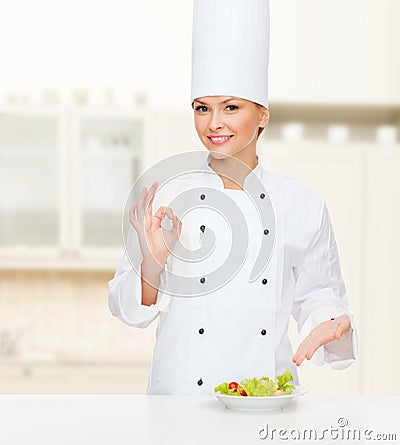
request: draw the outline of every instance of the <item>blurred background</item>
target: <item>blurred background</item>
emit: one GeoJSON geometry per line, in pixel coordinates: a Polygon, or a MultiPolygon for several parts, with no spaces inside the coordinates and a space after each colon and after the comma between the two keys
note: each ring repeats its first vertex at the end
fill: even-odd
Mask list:
{"type": "MultiPolygon", "coordinates": [[[[0,39],[0,393],[145,393],[155,336],[156,321],[146,330],[133,329],[111,316],[107,304],[107,285],[123,255],[122,212],[128,192],[138,174],[155,162],[175,153],[202,148],[194,129],[190,98],[192,1],[182,0],[121,1],[16,1],[1,1],[0,39]]],[[[258,153],[264,168],[306,182],[326,199],[335,231],[344,279],[358,329],[360,351],[358,363],[340,372],[306,363],[300,367],[300,380],[314,394],[400,394],[400,365],[397,317],[400,310],[396,277],[400,268],[400,27],[400,3],[396,0],[271,0],[270,124],[259,140],[258,153]]],[[[291,324],[291,335],[297,347],[296,328],[291,324]]]]}

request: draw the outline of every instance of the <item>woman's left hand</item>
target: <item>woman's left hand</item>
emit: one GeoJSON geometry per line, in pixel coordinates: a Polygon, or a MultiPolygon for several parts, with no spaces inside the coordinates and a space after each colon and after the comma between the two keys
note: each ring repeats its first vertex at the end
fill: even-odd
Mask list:
{"type": "Polygon", "coordinates": [[[317,349],[321,346],[334,340],[340,340],[343,334],[349,331],[351,326],[349,316],[347,315],[342,315],[332,320],[328,320],[315,327],[299,346],[292,360],[298,367],[306,357],[309,361],[311,359],[317,349]]]}

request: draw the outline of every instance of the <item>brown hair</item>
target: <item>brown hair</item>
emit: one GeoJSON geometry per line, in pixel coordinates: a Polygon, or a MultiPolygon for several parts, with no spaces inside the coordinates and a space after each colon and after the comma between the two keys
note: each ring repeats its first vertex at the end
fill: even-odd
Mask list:
{"type": "MultiPolygon", "coordinates": [[[[257,140],[263,131],[264,131],[265,127],[259,127],[258,129],[257,140]]],[[[267,108],[264,106],[254,102],[256,106],[260,109],[267,108]]]]}
{"type": "Polygon", "coordinates": [[[257,140],[263,131],[264,131],[265,127],[259,127],[258,131],[257,140]]]}

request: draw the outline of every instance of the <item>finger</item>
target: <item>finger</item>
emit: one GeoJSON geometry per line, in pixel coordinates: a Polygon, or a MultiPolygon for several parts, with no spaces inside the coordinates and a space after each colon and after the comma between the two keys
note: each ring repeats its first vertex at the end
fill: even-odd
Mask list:
{"type": "Polygon", "coordinates": [[[173,216],[172,221],[172,226],[174,229],[178,229],[179,227],[179,220],[177,216],[175,216],[177,215],[173,216]]]}
{"type": "Polygon", "coordinates": [[[155,218],[160,219],[160,223],[165,214],[166,207],[164,206],[160,206],[156,213],[154,215],[155,218]]]}
{"type": "Polygon", "coordinates": [[[172,209],[169,207],[167,207],[165,211],[166,214],[171,221],[173,217],[174,216],[173,213],[172,209]]]}
{"type": "Polygon", "coordinates": [[[302,348],[303,350],[304,340],[298,347],[296,352],[293,357],[293,361],[296,362],[299,358],[301,354],[302,348]]]}
{"type": "Polygon", "coordinates": [[[310,348],[307,352],[305,358],[306,356],[307,360],[310,360],[318,348],[320,346],[314,346],[310,348]]]}
{"type": "Polygon", "coordinates": [[[133,203],[130,210],[129,215],[130,222],[135,229],[137,228],[137,209],[138,205],[137,202],[133,202],[133,203]]]}
{"type": "Polygon", "coordinates": [[[146,200],[145,209],[145,213],[148,215],[152,216],[152,206],[155,195],[158,185],[157,181],[156,183],[155,181],[149,190],[148,195],[146,200]]]}
{"type": "Polygon", "coordinates": [[[296,353],[296,358],[293,358],[293,362],[298,366],[300,366],[303,361],[304,361],[305,355],[304,353],[298,353],[297,355],[296,353]]]}
{"type": "Polygon", "coordinates": [[[306,338],[299,346],[295,354],[292,359],[293,362],[298,366],[301,364],[305,357],[305,355],[307,348],[306,343],[308,342],[308,338],[306,338]]]}
{"type": "Polygon", "coordinates": [[[300,355],[304,353],[309,348],[309,344],[312,343],[312,340],[309,334],[307,337],[305,337],[298,347],[295,355],[300,355]]]}
{"type": "Polygon", "coordinates": [[[131,206],[130,211],[136,211],[137,207],[138,207],[138,203],[135,201],[133,201],[131,206]]]}
{"type": "Polygon", "coordinates": [[[308,335],[303,341],[300,345],[293,359],[298,367],[304,360],[306,357],[309,361],[315,352],[322,344],[321,340],[319,336],[314,336],[308,335]]]}
{"type": "MultiPolygon", "coordinates": [[[[154,183],[148,191],[145,201],[144,208],[144,226],[146,231],[148,231],[155,227],[153,225],[154,223],[152,215],[152,204],[158,184],[154,183]]],[[[157,224],[155,226],[157,229],[157,224]]]]}
{"type": "Polygon", "coordinates": [[[129,214],[130,212],[130,216],[134,216],[137,217],[137,216],[136,212],[138,207],[138,203],[137,202],[133,202],[130,209],[129,214]]]}
{"type": "Polygon", "coordinates": [[[181,228],[182,228],[182,224],[177,216],[174,216],[172,220],[172,222],[173,226],[171,230],[174,235],[178,237],[180,236],[181,228]]]}
{"type": "Polygon", "coordinates": [[[302,364],[305,358],[305,356],[303,355],[297,360],[296,365],[299,366],[302,364]]]}
{"type": "Polygon", "coordinates": [[[165,206],[161,206],[157,211],[152,219],[152,228],[153,230],[158,229],[161,227],[161,223],[163,218],[164,218],[166,208],[165,206]]]}
{"type": "Polygon", "coordinates": [[[139,197],[137,215],[138,213],[138,220],[139,222],[143,222],[145,210],[145,201],[148,191],[146,187],[144,187],[141,192],[139,197]]]}
{"type": "Polygon", "coordinates": [[[147,204],[146,211],[152,213],[152,206],[156,192],[158,187],[158,183],[156,182],[155,181],[149,191],[149,196],[147,204]]]}
{"type": "Polygon", "coordinates": [[[145,213],[144,216],[143,225],[146,232],[150,231],[150,230],[152,227],[152,217],[149,213],[145,213]]]}

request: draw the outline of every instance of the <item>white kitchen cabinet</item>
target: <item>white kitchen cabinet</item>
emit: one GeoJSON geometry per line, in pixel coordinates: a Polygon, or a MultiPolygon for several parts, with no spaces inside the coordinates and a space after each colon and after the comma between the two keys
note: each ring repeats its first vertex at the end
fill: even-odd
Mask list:
{"type": "Polygon", "coordinates": [[[144,125],[143,116],[138,113],[75,111],[72,114],[72,170],[71,179],[72,201],[75,205],[74,219],[72,223],[73,236],[72,245],[78,251],[119,246],[122,242],[122,212],[131,187],[141,171],[144,140],[144,125]]]}
{"type": "Polygon", "coordinates": [[[63,161],[64,142],[60,136],[65,128],[65,121],[62,112],[54,109],[48,110],[40,109],[33,115],[25,111],[0,110],[0,249],[7,250],[11,247],[16,247],[23,251],[30,247],[35,249],[45,247],[55,249],[59,247],[59,235],[61,228],[61,208],[60,203],[63,199],[62,191],[63,161]]]}
{"type": "Polygon", "coordinates": [[[79,268],[112,269],[122,255],[122,217],[124,205],[134,181],[143,169],[148,121],[145,110],[82,109],[78,107],[57,107],[22,109],[17,107],[0,110],[0,268],[79,268]]]}

